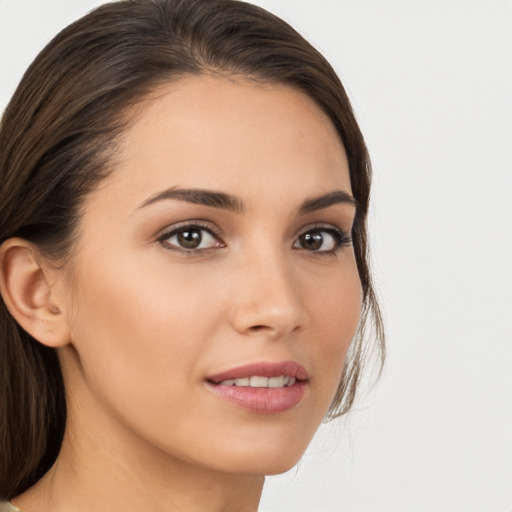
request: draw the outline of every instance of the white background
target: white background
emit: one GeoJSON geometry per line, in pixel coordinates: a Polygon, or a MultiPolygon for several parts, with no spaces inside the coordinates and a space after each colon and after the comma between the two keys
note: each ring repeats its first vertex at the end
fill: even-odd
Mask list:
{"type": "MultiPolygon", "coordinates": [[[[285,475],[268,479],[261,508],[271,512],[512,512],[512,123],[512,0],[260,0],[256,2],[288,20],[327,56],[341,76],[353,102],[372,155],[375,173],[372,221],[374,265],[387,323],[388,357],[385,372],[379,384],[362,399],[348,420],[323,427],[298,468],[285,475]]],[[[0,111],[4,107],[26,67],[43,45],[61,28],[101,2],[92,0],[0,0],[0,111]]]]}

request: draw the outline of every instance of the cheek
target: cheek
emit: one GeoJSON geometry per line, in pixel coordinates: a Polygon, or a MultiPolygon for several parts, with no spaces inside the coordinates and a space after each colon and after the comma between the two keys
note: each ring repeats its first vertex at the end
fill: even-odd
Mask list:
{"type": "Polygon", "coordinates": [[[336,277],[331,278],[325,285],[323,294],[313,297],[311,301],[310,310],[314,319],[314,331],[319,357],[317,363],[317,375],[327,395],[331,400],[339,384],[349,346],[353,339],[359,323],[362,303],[362,290],[355,262],[336,277]]]}
{"type": "Polygon", "coordinates": [[[176,390],[184,387],[196,378],[194,362],[206,347],[218,320],[219,301],[205,301],[204,294],[194,286],[195,281],[189,272],[166,272],[166,266],[140,265],[136,273],[128,263],[124,265],[120,257],[115,265],[88,266],[87,280],[83,280],[78,288],[76,302],[81,307],[76,312],[72,327],[72,340],[78,354],[84,375],[90,387],[100,395],[109,394],[111,402],[117,402],[120,396],[129,394],[132,403],[145,404],[150,408],[150,400],[155,400],[155,389],[175,391],[166,395],[178,399],[180,395],[176,390]]]}

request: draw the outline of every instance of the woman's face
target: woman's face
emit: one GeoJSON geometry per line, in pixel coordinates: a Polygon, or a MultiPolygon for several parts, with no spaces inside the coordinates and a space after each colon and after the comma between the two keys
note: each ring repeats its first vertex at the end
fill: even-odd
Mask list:
{"type": "Polygon", "coordinates": [[[289,87],[207,77],[192,77],[157,91],[125,134],[115,170],[86,200],[67,293],[70,342],[60,354],[70,399],[70,428],[94,433],[94,444],[121,439],[128,451],[163,453],[171,460],[229,472],[267,474],[285,471],[299,459],[328,409],[339,382],[346,353],[358,323],[361,305],[361,290],[350,234],[355,212],[345,151],[330,120],[309,98],[289,87]]]}

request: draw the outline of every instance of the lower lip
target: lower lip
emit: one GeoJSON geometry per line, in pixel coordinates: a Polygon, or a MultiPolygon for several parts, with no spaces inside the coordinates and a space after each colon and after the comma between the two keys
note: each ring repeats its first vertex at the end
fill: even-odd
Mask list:
{"type": "Polygon", "coordinates": [[[291,386],[279,388],[262,388],[239,386],[225,386],[208,382],[206,386],[218,396],[230,402],[235,405],[251,412],[262,414],[274,414],[286,411],[300,404],[304,396],[306,387],[306,382],[300,381],[291,386]]]}

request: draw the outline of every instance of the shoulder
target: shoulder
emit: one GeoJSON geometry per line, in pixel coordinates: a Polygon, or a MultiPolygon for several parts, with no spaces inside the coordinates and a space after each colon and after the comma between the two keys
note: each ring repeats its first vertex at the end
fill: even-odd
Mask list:
{"type": "Polygon", "coordinates": [[[10,502],[0,501],[0,512],[21,512],[18,508],[11,504],[10,502]]]}

